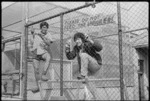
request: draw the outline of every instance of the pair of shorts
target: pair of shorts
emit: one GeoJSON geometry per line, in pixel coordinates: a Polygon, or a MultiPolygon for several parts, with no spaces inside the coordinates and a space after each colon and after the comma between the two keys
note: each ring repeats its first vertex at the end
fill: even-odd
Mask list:
{"type": "Polygon", "coordinates": [[[39,61],[41,60],[43,61],[47,60],[42,57],[43,53],[42,55],[37,55],[36,54],[35,59],[39,61]]]}

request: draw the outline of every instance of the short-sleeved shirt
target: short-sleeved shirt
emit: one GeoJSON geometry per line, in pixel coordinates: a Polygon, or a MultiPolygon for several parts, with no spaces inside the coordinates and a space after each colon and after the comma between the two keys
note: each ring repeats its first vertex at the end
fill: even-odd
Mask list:
{"type": "MultiPolygon", "coordinates": [[[[43,48],[47,46],[39,35],[35,35],[33,43],[33,47],[37,52],[37,55],[39,55],[43,54],[47,52],[47,50],[43,48]],[[36,50],[36,49],[37,49],[38,50],[36,50]]],[[[51,42],[52,40],[53,42],[51,34],[49,32],[45,35],[43,36],[47,38],[48,38],[51,42]]],[[[40,34],[41,34],[41,33],[40,32],[40,34]]]]}

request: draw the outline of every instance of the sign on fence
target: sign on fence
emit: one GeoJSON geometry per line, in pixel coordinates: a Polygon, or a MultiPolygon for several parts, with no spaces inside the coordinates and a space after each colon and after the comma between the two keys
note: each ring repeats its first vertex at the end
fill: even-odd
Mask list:
{"type": "Polygon", "coordinates": [[[86,27],[93,26],[97,26],[113,23],[115,23],[114,18],[114,16],[117,14],[102,15],[104,14],[98,14],[98,15],[87,17],[77,18],[72,20],[68,20],[64,22],[64,31],[67,31],[76,29],[86,27]]]}

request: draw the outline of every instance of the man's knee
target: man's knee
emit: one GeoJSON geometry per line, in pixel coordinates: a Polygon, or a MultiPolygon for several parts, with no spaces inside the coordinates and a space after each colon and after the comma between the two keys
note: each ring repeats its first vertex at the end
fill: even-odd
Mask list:
{"type": "Polygon", "coordinates": [[[46,61],[50,61],[51,59],[51,58],[50,54],[46,53],[45,55],[44,53],[44,59],[45,57],[46,61]]]}
{"type": "Polygon", "coordinates": [[[80,53],[80,57],[83,58],[88,58],[89,55],[86,53],[80,53]]]}

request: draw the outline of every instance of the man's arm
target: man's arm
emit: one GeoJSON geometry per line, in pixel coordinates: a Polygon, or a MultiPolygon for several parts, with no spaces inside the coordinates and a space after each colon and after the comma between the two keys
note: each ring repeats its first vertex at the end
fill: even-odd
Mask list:
{"type": "Polygon", "coordinates": [[[92,45],[93,48],[98,52],[100,52],[102,49],[103,48],[101,44],[99,44],[101,43],[95,40],[93,40],[89,37],[87,37],[87,41],[89,41],[92,45]]]}
{"type": "Polygon", "coordinates": [[[44,36],[40,34],[38,34],[42,39],[46,45],[50,46],[50,45],[52,42],[49,37],[47,38],[44,36]]]}
{"type": "Polygon", "coordinates": [[[93,40],[86,34],[85,33],[86,40],[90,42],[91,43],[93,48],[98,52],[100,52],[102,49],[103,48],[101,44],[99,44],[101,43],[95,40],[93,40]]]}
{"type": "Polygon", "coordinates": [[[101,43],[97,41],[93,41],[93,48],[98,52],[100,52],[103,48],[101,44],[99,44],[101,43]]]}
{"type": "Polygon", "coordinates": [[[39,41],[38,36],[36,34],[33,40],[33,46],[31,50],[32,51],[33,51],[38,47],[39,41]]]}

